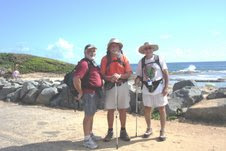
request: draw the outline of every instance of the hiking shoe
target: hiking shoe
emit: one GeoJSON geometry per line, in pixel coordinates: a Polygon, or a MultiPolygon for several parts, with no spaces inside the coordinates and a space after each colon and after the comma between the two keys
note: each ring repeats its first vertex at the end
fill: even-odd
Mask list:
{"type": "Polygon", "coordinates": [[[112,141],[111,140],[113,136],[113,131],[108,131],[108,132],[104,139],[102,139],[106,142],[112,141]]]}
{"type": "Polygon", "coordinates": [[[161,141],[165,141],[166,139],[166,135],[165,137],[164,131],[160,131],[159,141],[160,140],[161,141]]]}
{"type": "Polygon", "coordinates": [[[84,140],[83,146],[89,148],[90,149],[94,149],[98,148],[98,145],[94,142],[92,138],[91,137],[87,140],[84,140]]]}
{"type": "Polygon", "coordinates": [[[146,131],[142,137],[144,138],[148,138],[152,133],[152,129],[151,128],[147,128],[147,130],[146,131]]]}
{"type": "Polygon", "coordinates": [[[120,135],[120,139],[124,141],[130,141],[130,138],[127,133],[126,130],[121,130],[120,135]]]}
{"type": "Polygon", "coordinates": [[[91,138],[95,141],[99,141],[103,139],[102,138],[101,136],[97,136],[92,133],[90,134],[91,138]]]}

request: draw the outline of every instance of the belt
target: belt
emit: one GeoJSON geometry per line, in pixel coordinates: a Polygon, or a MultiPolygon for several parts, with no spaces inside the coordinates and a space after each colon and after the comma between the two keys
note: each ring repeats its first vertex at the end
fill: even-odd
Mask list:
{"type": "Polygon", "coordinates": [[[120,86],[124,83],[128,81],[129,80],[118,80],[120,81],[115,84],[118,86],[120,86]]]}

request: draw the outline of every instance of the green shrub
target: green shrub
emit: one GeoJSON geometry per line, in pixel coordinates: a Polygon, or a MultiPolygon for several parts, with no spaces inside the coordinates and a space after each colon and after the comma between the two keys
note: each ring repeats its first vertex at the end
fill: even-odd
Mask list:
{"type": "Polygon", "coordinates": [[[52,59],[40,57],[38,57],[30,55],[20,54],[4,53],[0,53],[0,68],[7,68],[5,69],[11,68],[11,70],[15,70],[16,67],[20,72],[21,73],[26,73],[41,72],[60,73],[65,73],[71,71],[74,67],[75,65],[52,59]]]}

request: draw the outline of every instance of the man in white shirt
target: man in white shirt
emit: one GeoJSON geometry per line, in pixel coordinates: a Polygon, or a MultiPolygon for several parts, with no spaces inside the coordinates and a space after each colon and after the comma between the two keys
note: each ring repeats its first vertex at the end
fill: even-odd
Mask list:
{"type": "Polygon", "coordinates": [[[135,83],[137,86],[141,80],[142,84],[142,93],[143,103],[145,108],[144,110],[145,118],[147,126],[147,129],[143,136],[144,138],[148,138],[152,133],[151,122],[150,118],[151,119],[150,115],[152,108],[158,107],[160,114],[160,121],[161,127],[159,139],[160,141],[164,141],[166,139],[165,132],[166,114],[165,107],[168,103],[167,97],[168,91],[168,70],[167,66],[165,62],[162,58],[158,56],[153,54],[154,51],[158,50],[158,45],[145,42],[139,49],[140,53],[145,55],[139,62],[138,64],[137,71],[136,70],[137,78],[135,79],[135,83]]]}

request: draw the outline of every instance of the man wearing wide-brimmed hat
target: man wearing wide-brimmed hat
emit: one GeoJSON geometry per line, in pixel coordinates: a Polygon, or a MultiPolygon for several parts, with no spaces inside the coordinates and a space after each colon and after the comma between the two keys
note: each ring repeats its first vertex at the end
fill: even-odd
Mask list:
{"type": "Polygon", "coordinates": [[[107,55],[102,58],[101,65],[101,72],[104,78],[105,82],[105,89],[106,93],[105,104],[105,109],[109,112],[107,113],[108,127],[108,131],[106,136],[103,141],[109,141],[112,139],[113,135],[113,129],[114,113],[116,109],[118,109],[120,117],[121,127],[120,138],[125,141],[130,141],[130,139],[126,131],[126,112],[129,107],[130,96],[129,95],[128,79],[130,76],[132,72],[128,59],[124,56],[122,51],[123,45],[118,39],[112,38],[109,42],[107,46],[107,55]]]}
{"type": "Polygon", "coordinates": [[[95,141],[99,140],[102,138],[94,135],[92,130],[93,126],[93,121],[94,115],[97,109],[97,90],[101,88],[102,86],[102,80],[101,76],[100,69],[96,64],[94,60],[96,55],[96,51],[97,49],[94,45],[90,44],[89,44],[85,46],[84,52],[85,58],[82,59],[77,65],[76,70],[74,74],[74,78],[73,80],[74,86],[78,92],[77,100],[78,99],[79,100],[82,98],[85,115],[83,121],[84,138],[84,142],[83,145],[91,149],[94,149],[98,147],[97,143],[95,141]]]}
{"type": "Polygon", "coordinates": [[[145,132],[143,136],[144,138],[148,138],[152,133],[151,123],[150,116],[151,110],[156,107],[159,109],[160,115],[160,122],[161,126],[160,135],[159,137],[160,141],[164,141],[166,139],[165,132],[166,113],[165,109],[165,105],[168,104],[167,96],[168,90],[168,69],[166,64],[162,57],[157,56],[159,55],[152,54],[159,49],[158,45],[150,42],[145,42],[139,49],[138,51],[145,56],[139,61],[136,73],[137,74],[137,78],[135,79],[135,83],[137,86],[141,80],[142,84],[142,93],[143,103],[145,108],[144,113],[147,126],[146,132],[145,132]]]}

